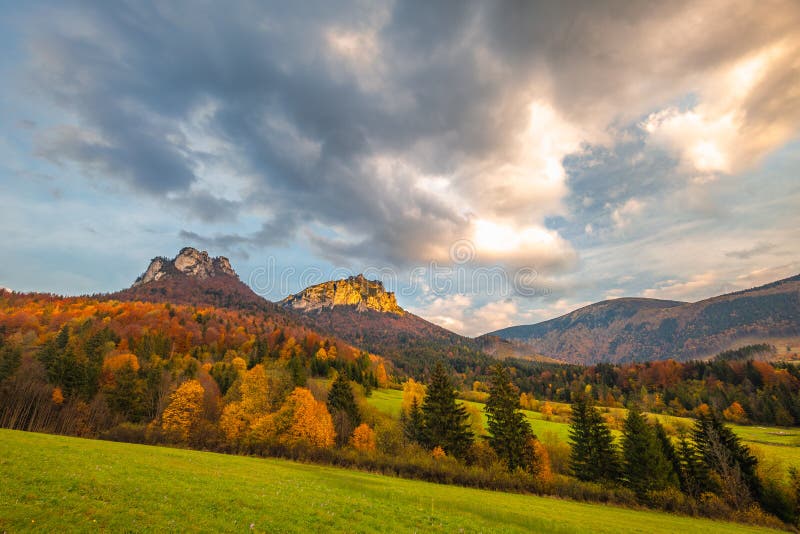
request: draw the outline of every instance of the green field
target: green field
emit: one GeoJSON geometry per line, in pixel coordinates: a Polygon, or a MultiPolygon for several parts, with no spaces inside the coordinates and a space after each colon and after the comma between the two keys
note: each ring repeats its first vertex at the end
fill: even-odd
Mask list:
{"type": "MultiPolygon", "coordinates": [[[[781,464],[785,473],[791,465],[800,469],[800,428],[791,428],[739,425],[730,425],[746,444],[764,457],[781,464]]],[[[540,412],[523,410],[535,434],[539,436],[554,436],[563,441],[568,441],[568,424],[561,422],[545,420],[540,412]]],[[[402,390],[375,390],[368,400],[370,406],[398,418],[402,401],[402,390]]],[[[693,419],[664,415],[655,416],[663,423],[676,427],[691,428],[693,419]]],[[[625,417],[625,409],[613,408],[609,410],[619,421],[625,417]]],[[[484,404],[462,401],[483,410],[484,404]]],[[[562,408],[567,405],[552,403],[556,407],[562,408]]],[[[486,418],[484,413],[484,426],[486,423],[486,418]]],[[[613,432],[618,435],[618,431],[613,432]]]]}
{"type": "MultiPolygon", "coordinates": [[[[389,389],[374,390],[368,400],[369,404],[382,412],[398,418],[400,413],[402,400],[402,391],[389,389]]],[[[524,412],[535,433],[540,436],[550,432],[566,441],[568,437],[568,425],[553,421],[548,421],[543,418],[541,413],[525,410],[524,412]]],[[[482,413],[484,405],[480,403],[468,401],[460,401],[466,404],[476,406],[482,413]]],[[[483,417],[484,427],[486,424],[486,417],[484,413],[483,417]]]]}
{"type": "Polygon", "coordinates": [[[391,531],[500,532],[767,532],[759,528],[653,512],[440,485],[273,459],[264,459],[0,430],[0,531],[170,531],[293,532],[322,531],[353,532],[391,531]]]}

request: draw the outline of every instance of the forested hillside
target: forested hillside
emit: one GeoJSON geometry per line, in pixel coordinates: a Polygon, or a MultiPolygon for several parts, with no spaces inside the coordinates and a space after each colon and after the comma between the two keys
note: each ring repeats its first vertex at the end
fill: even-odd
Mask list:
{"type": "Polygon", "coordinates": [[[708,357],[742,342],[770,341],[779,338],[800,339],[800,275],[748,290],[719,296],[693,303],[627,298],[599,302],[554,319],[537,324],[509,327],[490,334],[522,344],[528,350],[571,363],[588,364],[602,362],[633,362],[669,359],[686,360],[708,357]]]}

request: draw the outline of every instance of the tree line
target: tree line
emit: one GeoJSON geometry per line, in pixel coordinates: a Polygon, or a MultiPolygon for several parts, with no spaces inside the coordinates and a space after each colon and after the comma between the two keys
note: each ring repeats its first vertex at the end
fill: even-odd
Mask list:
{"type": "Polygon", "coordinates": [[[701,502],[729,508],[732,513],[763,510],[789,523],[797,523],[798,517],[797,485],[799,481],[796,473],[791,473],[791,483],[788,487],[780,481],[759,475],[757,459],[735,433],[713,412],[701,414],[688,434],[681,434],[674,443],[658,420],[651,424],[638,407],[632,407],[625,418],[621,438],[617,441],[590,397],[583,397],[572,405],[569,436],[570,444],[570,469],[578,479],[607,486],[622,486],[632,491],[640,503],[656,505],[669,501],[697,504],[701,502]]]}
{"type": "Polygon", "coordinates": [[[523,392],[532,394],[536,399],[570,403],[585,395],[588,385],[592,399],[598,404],[610,407],[624,407],[636,404],[646,411],[683,417],[695,417],[710,410],[721,413],[733,406],[729,422],[789,426],[800,423],[800,366],[789,363],[777,363],[752,359],[755,355],[769,353],[774,347],[757,345],[722,353],[720,357],[705,361],[680,362],[672,360],[622,364],[605,363],[589,366],[511,361],[507,363],[513,367],[515,382],[523,392]]]}

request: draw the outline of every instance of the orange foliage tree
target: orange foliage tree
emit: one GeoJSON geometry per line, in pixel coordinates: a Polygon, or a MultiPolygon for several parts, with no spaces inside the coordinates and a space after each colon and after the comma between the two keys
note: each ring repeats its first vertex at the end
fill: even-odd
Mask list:
{"type": "Polygon", "coordinates": [[[104,359],[102,368],[104,372],[110,373],[114,373],[127,366],[129,366],[134,372],[138,372],[140,368],[138,358],[133,354],[126,352],[110,355],[104,359]]]}
{"type": "Polygon", "coordinates": [[[220,427],[228,439],[235,440],[242,437],[252,422],[268,414],[270,410],[269,383],[263,364],[255,365],[251,370],[244,373],[239,389],[241,396],[241,401],[229,403],[223,410],[220,420],[220,427]]]}
{"type": "Polygon", "coordinates": [[[162,426],[164,430],[177,433],[184,441],[188,439],[191,431],[195,428],[202,418],[204,407],[204,389],[198,380],[189,380],[181,384],[178,388],[170,397],[170,402],[162,416],[162,426]]]}
{"type": "Polygon", "coordinates": [[[545,446],[537,439],[532,439],[531,447],[533,452],[534,464],[532,470],[538,478],[546,482],[552,481],[553,477],[549,454],[545,446]]]}
{"type": "Polygon", "coordinates": [[[297,442],[304,441],[314,446],[323,448],[330,447],[334,444],[335,434],[332,418],[324,402],[315,400],[310,390],[298,387],[292,392],[287,401],[288,408],[292,413],[291,425],[285,437],[290,442],[297,442]]]}
{"type": "Polygon", "coordinates": [[[383,388],[387,387],[389,383],[389,379],[384,365],[382,362],[377,365],[375,372],[375,376],[379,387],[383,388]]]}
{"type": "Polygon", "coordinates": [[[370,452],[376,450],[376,436],[374,430],[365,423],[361,423],[354,431],[350,441],[351,445],[356,449],[363,452],[370,452]]]}
{"type": "Polygon", "coordinates": [[[747,420],[747,415],[745,411],[739,402],[734,401],[730,406],[723,411],[723,417],[727,420],[736,423],[741,423],[747,420]]]}

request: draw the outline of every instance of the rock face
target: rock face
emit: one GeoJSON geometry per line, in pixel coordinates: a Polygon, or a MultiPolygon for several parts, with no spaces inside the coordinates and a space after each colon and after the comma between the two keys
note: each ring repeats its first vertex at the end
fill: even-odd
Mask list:
{"type": "Polygon", "coordinates": [[[159,256],[153,259],[144,273],[127,289],[105,295],[105,298],[124,301],[160,302],[200,306],[210,306],[284,313],[273,303],[268,301],[256,293],[240,279],[227,258],[221,257],[210,258],[208,253],[187,246],[181,250],[174,259],[159,256]]]}
{"type": "Polygon", "coordinates": [[[191,247],[184,247],[173,260],[163,257],[157,257],[153,259],[144,274],[137,278],[132,287],[137,287],[170,277],[183,275],[201,280],[219,276],[230,276],[239,279],[226,257],[211,258],[206,251],[200,251],[191,247]]]}
{"type": "Polygon", "coordinates": [[[389,313],[402,316],[406,313],[397,303],[394,293],[386,291],[380,281],[367,280],[363,275],[359,275],[335,281],[331,281],[308,287],[299,293],[288,297],[280,302],[282,306],[304,312],[310,312],[330,308],[345,306],[353,307],[358,311],[372,310],[384,313],[389,313]]]}

